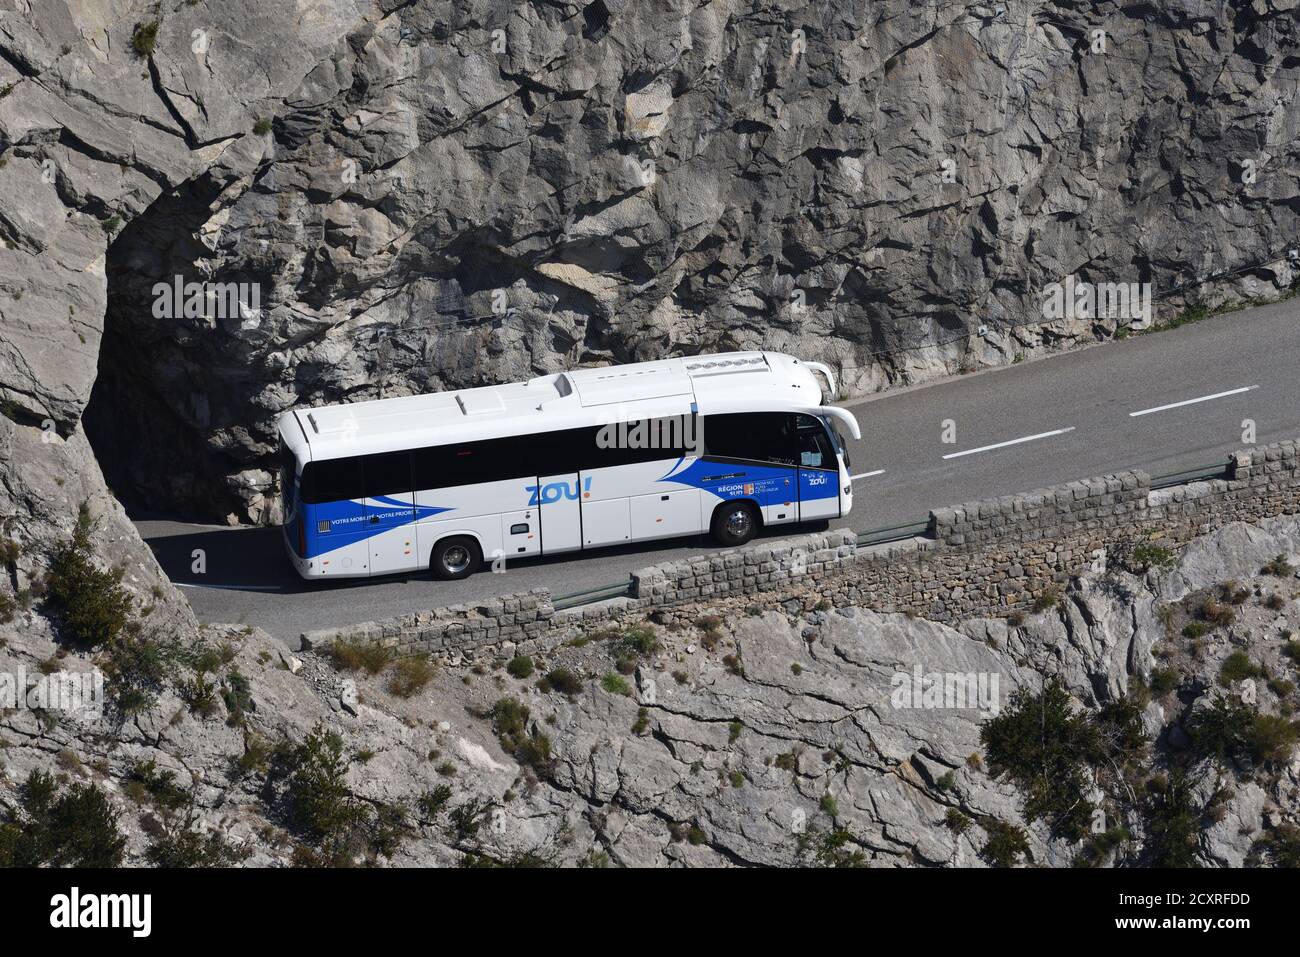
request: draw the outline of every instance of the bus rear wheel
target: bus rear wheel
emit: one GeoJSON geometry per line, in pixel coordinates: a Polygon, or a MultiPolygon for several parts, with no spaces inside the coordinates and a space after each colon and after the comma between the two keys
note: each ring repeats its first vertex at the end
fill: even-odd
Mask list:
{"type": "Polygon", "coordinates": [[[434,576],[442,580],[458,580],[466,578],[476,570],[482,560],[480,549],[476,541],[469,536],[455,536],[439,541],[434,547],[431,559],[431,566],[434,576]]]}
{"type": "Polygon", "coordinates": [[[752,504],[745,502],[725,503],[716,509],[713,517],[712,532],[714,539],[723,547],[733,547],[746,544],[755,536],[759,527],[759,519],[757,511],[752,504]]]}

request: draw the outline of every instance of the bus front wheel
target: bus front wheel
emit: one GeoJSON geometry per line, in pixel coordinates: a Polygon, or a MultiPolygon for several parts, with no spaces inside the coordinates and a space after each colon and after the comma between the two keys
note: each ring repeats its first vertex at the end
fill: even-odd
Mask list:
{"type": "Polygon", "coordinates": [[[733,547],[743,545],[750,541],[758,531],[760,521],[757,511],[752,504],[746,502],[724,503],[715,510],[712,525],[713,538],[723,547],[733,547]]]}
{"type": "Polygon", "coordinates": [[[434,576],[443,580],[458,580],[466,578],[476,570],[482,560],[479,546],[473,538],[466,536],[456,536],[439,541],[434,547],[431,559],[431,565],[434,576]]]}

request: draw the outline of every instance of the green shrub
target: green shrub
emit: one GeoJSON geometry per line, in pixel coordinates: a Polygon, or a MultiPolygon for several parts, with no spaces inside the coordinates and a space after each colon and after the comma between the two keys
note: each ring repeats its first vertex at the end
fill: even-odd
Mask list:
{"type": "Polygon", "coordinates": [[[53,555],[46,580],[46,598],[59,615],[63,625],[74,642],[84,648],[95,648],[113,640],[122,632],[127,623],[132,604],[131,597],[120,584],[122,576],[120,571],[99,569],[90,558],[90,537],[94,526],[87,507],[83,505],[70,540],[57,547],[53,555]]]}
{"type": "Polygon", "coordinates": [[[118,814],[102,791],[94,784],[74,783],[60,796],[54,777],[37,769],[31,773],[20,790],[17,808],[0,818],[0,866],[29,868],[42,866],[111,868],[120,866],[126,841],[117,824],[118,814]]]}
{"type": "Polygon", "coordinates": [[[164,815],[146,851],[146,857],[155,866],[163,868],[219,868],[236,866],[251,856],[252,850],[247,848],[234,848],[220,832],[200,833],[195,827],[197,816],[191,804],[183,813],[164,815]]]}
{"type": "Polygon", "coordinates": [[[360,641],[349,639],[332,642],[325,652],[335,667],[340,670],[351,671],[363,670],[371,674],[377,674],[393,660],[394,655],[391,649],[375,642],[360,641]]]}
{"type": "Polygon", "coordinates": [[[524,655],[517,655],[511,658],[506,667],[507,672],[513,677],[522,680],[527,678],[533,674],[534,670],[534,663],[531,657],[524,655]]]}
{"type": "Polygon", "coordinates": [[[634,734],[638,735],[643,735],[649,726],[649,713],[647,708],[643,707],[639,708],[637,717],[631,729],[634,734]]]}
{"type": "Polygon", "coordinates": [[[148,58],[154,51],[160,26],[159,20],[136,23],[131,40],[131,45],[136,55],[142,58],[148,58]]]}
{"type": "Polygon", "coordinates": [[[991,817],[982,823],[986,833],[986,841],[979,853],[982,859],[991,866],[1005,868],[1015,867],[1023,856],[1028,858],[1030,853],[1026,834],[1023,829],[991,817]]]}
{"type": "Polygon", "coordinates": [[[1037,696],[1022,689],[1013,694],[1009,707],[981,725],[981,738],[993,777],[1008,776],[1025,795],[1025,817],[1027,821],[1046,819],[1055,832],[1075,841],[1087,832],[1093,807],[1086,796],[1090,788],[1084,767],[1102,753],[1102,738],[1087,714],[1071,714],[1066,690],[1054,678],[1037,696]]]}
{"type": "Polygon", "coordinates": [[[167,769],[159,771],[154,760],[136,762],[126,772],[125,781],[139,783],[143,793],[157,806],[166,810],[176,810],[186,806],[192,800],[189,792],[175,783],[175,772],[167,769]]]}
{"type": "Polygon", "coordinates": [[[438,816],[446,806],[452,795],[451,785],[441,784],[426,792],[418,799],[417,804],[418,809],[425,819],[431,820],[438,816]]]}
{"type": "Polygon", "coordinates": [[[1300,734],[1295,724],[1280,716],[1262,714],[1240,702],[1219,696],[1211,705],[1194,716],[1188,730],[1194,752],[1200,757],[1211,757],[1221,762],[1280,764],[1288,760],[1300,734]]]}
{"type": "Polygon", "coordinates": [[[602,678],[601,685],[607,693],[627,696],[631,696],[631,688],[626,679],[620,675],[613,673],[608,673],[602,678]]]}
{"type": "Polygon", "coordinates": [[[1166,868],[1187,868],[1196,866],[1195,853],[1199,843],[1199,815],[1192,802],[1190,787],[1182,771],[1176,769],[1166,778],[1157,776],[1149,783],[1142,807],[1147,837],[1144,854],[1148,866],[1166,868]]]}
{"type": "Polygon", "coordinates": [[[945,816],[945,823],[948,828],[958,835],[965,833],[971,825],[971,820],[967,815],[957,808],[949,808],[945,816]]]}
{"type": "Polygon", "coordinates": [[[723,623],[721,617],[714,615],[704,615],[696,620],[696,624],[699,629],[706,632],[719,631],[723,623]]]}
{"type": "Polygon", "coordinates": [[[1203,637],[1209,632],[1210,628],[1206,623],[1199,621],[1191,621],[1186,624],[1182,630],[1183,636],[1190,639],[1197,640],[1203,637]]]}
{"type": "Polygon", "coordinates": [[[494,705],[490,714],[494,730],[504,751],[512,756],[522,765],[541,770],[549,765],[551,758],[551,741],[546,735],[538,733],[529,735],[527,728],[530,712],[528,708],[513,698],[501,698],[494,705]]]}
{"type": "Polygon", "coordinates": [[[1261,574],[1283,578],[1291,578],[1295,573],[1295,568],[1286,559],[1286,555],[1277,555],[1261,569],[1261,574]]]}
{"type": "Polygon", "coordinates": [[[651,654],[660,649],[660,645],[652,629],[645,625],[639,624],[630,627],[623,631],[617,642],[618,646],[628,652],[642,656],[651,654]]]}
{"type": "Polygon", "coordinates": [[[388,677],[387,690],[400,698],[409,698],[425,687],[432,679],[435,673],[435,667],[427,655],[416,655],[397,659],[388,677]]]}
{"type": "Polygon", "coordinates": [[[1132,839],[1132,834],[1126,827],[1117,826],[1100,833],[1091,835],[1084,843],[1074,861],[1074,866],[1095,867],[1104,863],[1108,855],[1132,839]]]}
{"type": "Polygon", "coordinates": [[[346,785],[347,763],[343,756],[343,744],[338,735],[327,732],[318,724],[292,756],[292,770],[288,779],[288,790],[295,822],[308,836],[321,843],[327,842],[352,826],[357,820],[357,810],[346,785]]]}
{"type": "Polygon", "coordinates": [[[211,717],[216,713],[217,704],[216,686],[200,672],[177,683],[175,690],[177,694],[186,704],[192,713],[205,717],[211,717]]]}
{"type": "Polygon", "coordinates": [[[244,740],[244,749],[240,756],[231,762],[233,774],[236,778],[242,778],[254,774],[264,773],[269,770],[276,752],[263,737],[255,734],[246,734],[244,740]]]}
{"type": "Polygon", "coordinates": [[[584,685],[579,677],[567,668],[557,667],[548,672],[539,683],[539,688],[545,692],[553,690],[566,695],[574,695],[582,691],[584,685]]]}
{"type": "Polygon", "coordinates": [[[1055,586],[1050,586],[1037,596],[1034,601],[1032,606],[1033,612],[1043,612],[1059,604],[1061,600],[1061,594],[1060,589],[1055,586]]]}
{"type": "Polygon", "coordinates": [[[1262,835],[1253,842],[1249,856],[1248,863],[1258,866],[1265,866],[1283,868],[1300,868],[1300,828],[1293,824],[1282,823],[1262,835]]]}
{"type": "Polygon", "coordinates": [[[171,685],[179,673],[182,665],[189,660],[189,654],[178,638],[169,634],[124,633],[115,637],[104,646],[100,660],[110,701],[123,715],[130,716],[144,713],[153,707],[162,691],[171,685]]]}
{"type": "Polygon", "coordinates": [[[1296,688],[1295,683],[1287,679],[1275,677],[1269,680],[1268,685],[1271,691],[1280,698],[1285,698],[1292,694],[1296,688]]]}
{"type": "Polygon", "coordinates": [[[254,135],[264,136],[270,132],[272,128],[272,121],[268,118],[259,118],[255,123],[253,127],[254,135]]]}
{"type": "Polygon", "coordinates": [[[1261,713],[1254,717],[1247,742],[1249,752],[1255,761],[1269,765],[1281,765],[1288,762],[1300,735],[1297,724],[1281,716],[1261,713]]]}
{"type": "Polygon", "coordinates": [[[1177,671],[1171,668],[1156,668],[1151,672],[1150,681],[1150,691],[1157,696],[1162,696],[1175,690],[1179,685],[1179,676],[1177,671]]]}
{"type": "MultiPolygon", "coordinates": [[[[1235,613],[1230,606],[1213,597],[1207,597],[1202,600],[1197,610],[1198,617],[1207,624],[1213,627],[1227,627],[1235,621],[1235,613]]],[[[1227,586],[1223,589],[1228,592],[1229,599],[1233,598],[1238,594],[1227,586]]]]}
{"type": "Polygon", "coordinates": [[[1169,568],[1175,563],[1175,555],[1168,549],[1149,543],[1143,543],[1134,548],[1130,557],[1131,566],[1144,573],[1152,568],[1169,568]]]}
{"type": "Polygon", "coordinates": [[[1228,687],[1235,683],[1246,679],[1259,677],[1262,673],[1262,669],[1252,661],[1244,651],[1236,650],[1227,656],[1221,666],[1218,681],[1221,686],[1228,687]]]}
{"type": "Polygon", "coordinates": [[[404,811],[392,805],[382,804],[371,805],[357,799],[346,785],[348,762],[344,756],[342,739],[318,724],[301,745],[289,750],[285,758],[288,772],[286,793],[289,812],[294,827],[319,850],[304,850],[298,856],[298,864],[338,866],[350,863],[358,854],[391,856],[411,830],[404,811]]]}
{"type": "Polygon", "coordinates": [[[868,866],[868,861],[864,852],[854,847],[851,832],[844,828],[834,828],[824,831],[818,828],[811,828],[799,836],[798,847],[799,855],[804,862],[811,866],[830,868],[862,868],[868,866]]]}

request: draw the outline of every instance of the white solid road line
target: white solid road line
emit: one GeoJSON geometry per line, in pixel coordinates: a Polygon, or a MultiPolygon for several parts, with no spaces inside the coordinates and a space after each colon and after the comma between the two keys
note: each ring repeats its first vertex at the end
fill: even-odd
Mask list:
{"type": "Polygon", "coordinates": [[[1129,417],[1136,417],[1168,410],[1247,392],[1259,387],[1255,385],[1248,387],[1243,387],[1213,394],[1129,413],[1129,417]]]}
{"type": "Polygon", "coordinates": [[[173,582],[177,587],[186,588],[202,588],[223,590],[246,591],[281,591],[281,586],[255,585],[206,584],[197,583],[173,582]]]}
{"type": "Polygon", "coordinates": [[[948,454],[943,456],[944,460],[951,459],[997,449],[1059,435],[1073,431],[1075,427],[1065,428],[1006,441],[973,449],[948,454]]]}
{"type": "Polygon", "coordinates": [[[874,471],[855,475],[851,475],[851,480],[857,480],[876,476],[882,474],[887,470],[883,469],[879,469],[874,471]]]}

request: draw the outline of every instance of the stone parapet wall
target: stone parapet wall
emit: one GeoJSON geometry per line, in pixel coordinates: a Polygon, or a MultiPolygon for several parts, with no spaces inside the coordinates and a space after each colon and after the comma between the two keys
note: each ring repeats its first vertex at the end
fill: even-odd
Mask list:
{"type": "Polygon", "coordinates": [[[319,648],[337,640],[382,642],[403,653],[455,654],[486,647],[542,648],[591,629],[650,616],[664,621],[783,605],[789,609],[851,605],[948,621],[972,617],[1010,615],[1050,600],[1062,584],[1088,568],[1101,568],[1144,543],[1173,550],[1226,524],[1300,512],[1300,445],[1292,441],[1233,453],[1222,478],[1155,490],[1147,473],[1134,470],[932,511],[927,535],[882,545],[859,545],[854,531],[838,530],[762,542],[750,546],[646,567],[631,574],[628,596],[557,611],[550,591],[542,589],[303,635],[304,648],[319,648]]]}

